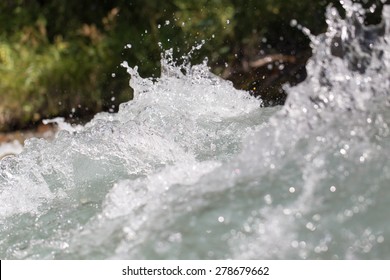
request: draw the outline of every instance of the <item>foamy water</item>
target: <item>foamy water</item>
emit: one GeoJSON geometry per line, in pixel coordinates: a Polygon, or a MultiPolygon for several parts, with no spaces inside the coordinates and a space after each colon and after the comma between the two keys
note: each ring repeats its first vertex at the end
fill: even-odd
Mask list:
{"type": "Polygon", "coordinates": [[[15,140],[11,142],[0,143],[0,159],[6,156],[10,155],[14,155],[18,154],[22,151],[23,147],[19,141],[15,140]]]}
{"type": "Polygon", "coordinates": [[[390,84],[390,7],[385,6],[383,13],[383,26],[367,27],[362,26],[363,11],[359,5],[344,1],[347,16],[342,20],[335,9],[329,8],[327,14],[329,28],[326,34],[312,36],[313,56],[307,65],[308,77],[302,84],[287,89],[288,99],[284,107],[262,108],[261,101],[233,88],[232,84],[211,74],[206,63],[199,65],[176,65],[169,50],[162,59],[162,76],[157,79],[141,78],[136,69],[124,64],[131,76],[130,84],[135,92],[135,100],[122,104],[117,114],[100,113],[84,126],[72,131],[62,130],[53,142],[35,139],[29,140],[20,155],[3,159],[0,164],[0,258],[59,259],[169,259],[218,258],[263,259],[365,259],[390,258],[390,229],[387,222],[387,212],[390,199],[389,92],[390,84]]]}

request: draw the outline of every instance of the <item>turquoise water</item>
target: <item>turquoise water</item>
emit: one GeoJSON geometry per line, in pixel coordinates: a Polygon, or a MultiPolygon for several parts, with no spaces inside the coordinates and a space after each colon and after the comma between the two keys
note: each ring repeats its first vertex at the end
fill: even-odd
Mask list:
{"type": "Polygon", "coordinates": [[[327,12],[328,31],[318,36],[311,35],[313,54],[307,65],[308,78],[296,87],[286,87],[288,98],[284,107],[263,108],[260,101],[209,72],[206,62],[200,65],[176,65],[168,50],[162,60],[162,76],[157,79],[141,78],[135,68],[123,64],[131,75],[130,86],[136,91],[134,100],[124,103],[117,114],[100,113],[90,122],[74,131],[62,130],[52,142],[36,139],[28,140],[21,155],[3,158],[0,163],[0,259],[313,259],[390,259],[390,226],[388,215],[390,196],[390,97],[390,7],[384,6],[382,26],[363,26],[364,12],[359,5],[344,0],[346,19],[341,18],[335,9],[329,8],[327,12]]]}

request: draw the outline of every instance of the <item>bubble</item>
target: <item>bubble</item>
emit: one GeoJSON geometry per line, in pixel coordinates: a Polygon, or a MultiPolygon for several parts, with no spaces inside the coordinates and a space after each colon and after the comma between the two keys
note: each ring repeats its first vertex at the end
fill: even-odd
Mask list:
{"type": "Polygon", "coordinates": [[[298,248],[299,246],[299,242],[297,240],[293,240],[291,243],[291,247],[294,248],[298,248]]]}
{"type": "Polygon", "coordinates": [[[313,223],[309,222],[306,224],[306,228],[310,230],[311,231],[315,231],[316,229],[316,228],[313,223]]]}

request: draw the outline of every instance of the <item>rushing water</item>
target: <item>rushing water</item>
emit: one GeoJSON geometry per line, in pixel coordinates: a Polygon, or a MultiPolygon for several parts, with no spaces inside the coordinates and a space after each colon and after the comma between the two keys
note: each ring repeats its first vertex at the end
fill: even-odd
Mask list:
{"type": "Polygon", "coordinates": [[[191,66],[188,62],[177,66],[168,51],[162,61],[162,76],[157,79],[142,79],[135,69],[126,66],[131,76],[130,86],[135,90],[135,99],[121,105],[118,114],[101,113],[85,126],[73,131],[62,130],[52,142],[36,139],[28,140],[21,155],[4,158],[0,164],[0,258],[59,259],[129,259],[215,258],[266,259],[390,259],[390,223],[388,218],[390,198],[390,94],[390,6],[384,6],[382,25],[366,27],[362,24],[364,15],[359,5],[344,1],[347,16],[343,20],[333,7],[327,10],[328,30],[326,34],[311,36],[314,53],[307,66],[308,78],[296,87],[287,88],[288,99],[284,107],[262,108],[261,101],[233,88],[231,84],[211,74],[206,64],[191,66]]]}

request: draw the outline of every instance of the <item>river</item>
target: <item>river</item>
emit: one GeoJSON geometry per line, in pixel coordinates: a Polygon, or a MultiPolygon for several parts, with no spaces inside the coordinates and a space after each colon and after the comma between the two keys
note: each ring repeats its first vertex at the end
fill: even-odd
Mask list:
{"type": "Polygon", "coordinates": [[[134,100],[121,104],[118,113],[99,113],[88,123],[76,130],[61,130],[54,140],[32,139],[26,141],[24,149],[19,155],[6,157],[0,161],[0,259],[386,259],[390,258],[390,225],[388,217],[390,201],[390,6],[383,7],[383,25],[364,27],[364,10],[358,5],[346,0],[343,5],[346,12],[345,18],[340,17],[336,9],[329,7],[327,13],[328,31],[315,37],[306,30],[312,42],[313,54],[307,65],[308,76],[305,81],[294,87],[286,87],[288,97],[284,106],[264,108],[261,100],[234,88],[231,83],[211,74],[206,62],[192,66],[187,58],[181,65],[174,60],[170,50],[166,51],[161,62],[163,71],[160,78],[141,78],[135,68],[123,63],[131,77],[130,85],[134,90],[134,100]]]}

